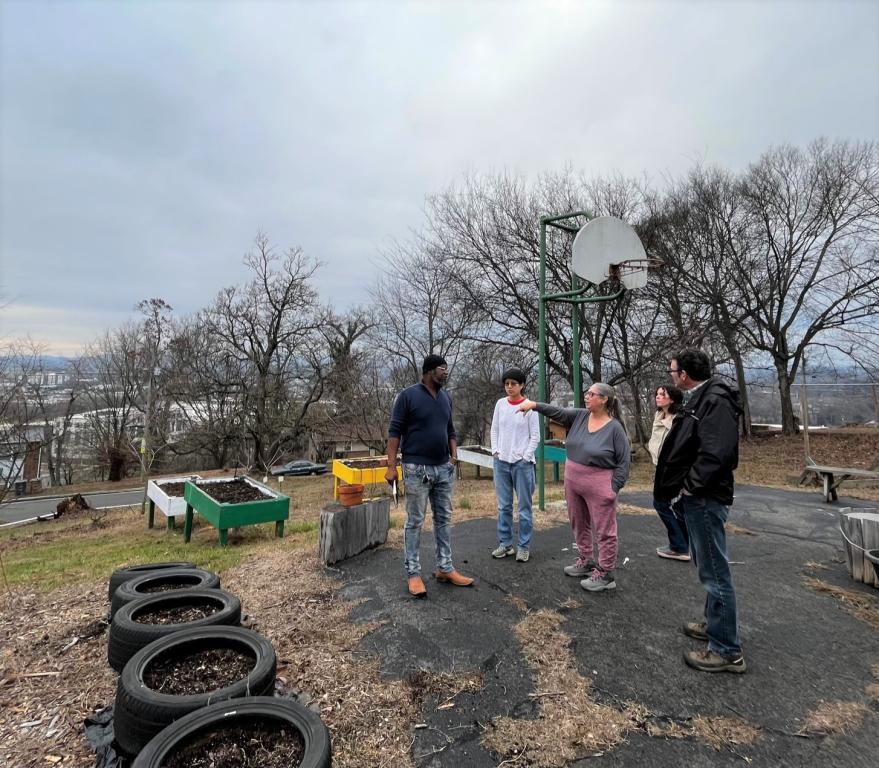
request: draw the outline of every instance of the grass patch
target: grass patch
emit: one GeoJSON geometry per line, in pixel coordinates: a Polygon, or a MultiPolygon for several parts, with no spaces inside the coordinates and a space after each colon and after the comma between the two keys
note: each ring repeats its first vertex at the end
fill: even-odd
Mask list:
{"type": "Polygon", "coordinates": [[[471,504],[469,499],[465,497],[458,500],[457,505],[459,509],[464,510],[471,510],[471,504]]]}
{"type": "Polygon", "coordinates": [[[725,525],[725,529],[727,533],[735,535],[741,535],[756,536],[757,534],[749,529],[743,527],[731,522],[727,522],[725,525]]]}
{"type": "Polygon", "coordinates": [[[818,735],[849,734],[861,727],[864,719],[871,711],[869,707],[864,704],[856,702],[821,702],[818,707],[807,714],[801,733],[818,735]]]}
{"type": "MultiPolygon", "coordinates": [[[[111,510],[105,527],[94,527],[87,517],[54,521],[5,532],[0,541],[7,582],[12,586],[21,586],[46,591],[65,585],[106,579],[117,567],[172,560],[187,560],[212,571],[221,571],[235,565],[274,539],[274,523],[269,523],[230,531],[230,547],[218,547],[216,529],[206,524],[194,526],[192,541],[187,545],[183,540],[182,527],[169,531],[161,527],[147,530],[145,520],[139,513],[127,509],[111,510]]],[[[294,546],[316,542],[318,525],[315,521],[289,522],[285,527],[285,540],[291,540],[294,546]]]]}
{"type": "Polygon", "coordinates": [[[816,578],[806,578],[805,582],[807,586],[819,593],[826,594],[835,598],[845,607],[847,611],[860,620],[866,623],[875,630],[879,631],[879,601],[869,595],[835,586],[816,578]]]}
{"type": "Polygon", "coordinates": [[[627,731],[638,726],[646,717],[646,710],[638,704],[628,704],[621,710],[596,703],[590,696],[591,681],[578,673],[570,646],[570,638],[559,630],[564,618],[555,611],[541,610],[529,614],[515,626],[515,633],[522,647],[524,656],[535,674],[535,692],[530,696],[540,702],[540,716],[534,720],[524,720],[508,717],[496,718],[483,738],[483,745],[504,759],[506,765],[530,765],[545,768],[560,768],[574,761],[619,744],[624,738],[627,731]]]}
{"type": "Polygon", "coordinates": [[[699,716],[693,719],[691,732],[694,737],[718,751],[724,748],[732,746],[749,746],[757,742],[761,736],[761,730],[738,718],[699,716]]]}

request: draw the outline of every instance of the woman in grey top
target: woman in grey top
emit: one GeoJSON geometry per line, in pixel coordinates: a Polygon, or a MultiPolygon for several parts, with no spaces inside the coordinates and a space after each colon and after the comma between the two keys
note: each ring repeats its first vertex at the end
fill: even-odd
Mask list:
{"type": "Polygon", "coordinates": [[[568,428],[564,485],[569,517],[579,552],[577,561],[563,570],[568,576],[585,577],[579,584],[589,592],[616,588],[614,576],[618,550],[617,519],[617,494],[628,479],[631,447],[619,417],[619,406],[613,387],[597,381],[586,391],[586,408],[562,408],[526,399],[518,408],[522,411],[535,410],[568,428]],[[597,563],[592,557],[597,545],[597,563]]]}

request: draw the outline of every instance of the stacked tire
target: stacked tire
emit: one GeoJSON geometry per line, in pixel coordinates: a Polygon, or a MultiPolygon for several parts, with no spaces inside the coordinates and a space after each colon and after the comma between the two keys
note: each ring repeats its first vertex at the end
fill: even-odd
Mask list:
{"type": "Polygon", "coordinates": [[[119,674],[114,712],[114,728],[117,746],[139,766],[161,766],[168,756],[187,748],[201,733],[215,735],[233,727],[252,727],[255,722],[285,732],[296,731],[304,747],[301,768],[326,768],[332,764],[329,734],[319,716],[292,699],[274,697],[277,659],[269,639],[241,626],[241,603],[234,594],[220,589],[217,575],[181,561],[118,569],[110,579],[111,621],[108,644],[108,662],[119,674]],[[200,687],[189,678],[200,674],[196,662],[209,657],[235,667],[226,675],[215,666],[215,680],[200,687]],[[172,618],[185,617],[188,611],[195,617],[174,622],[172,618]],[[174,680],[175,672],[187,681],[174,680]]]}

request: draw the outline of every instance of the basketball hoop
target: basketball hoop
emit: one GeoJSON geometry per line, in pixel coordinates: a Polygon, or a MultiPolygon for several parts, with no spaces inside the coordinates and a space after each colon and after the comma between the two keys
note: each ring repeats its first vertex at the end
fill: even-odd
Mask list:
{"type": "Polygon", "coordinates": [[[647,285],[649,272],[659,270],[664,266],[664,262],[660,259],[652,257],[629,259],[609,266],[609,281],[620,284],[628,290],[642,288],[647,285]]]}

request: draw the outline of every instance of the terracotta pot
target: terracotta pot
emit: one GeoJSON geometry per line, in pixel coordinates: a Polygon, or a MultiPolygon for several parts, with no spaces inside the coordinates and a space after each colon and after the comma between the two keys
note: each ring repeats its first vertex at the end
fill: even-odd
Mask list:
{"type": "Polygon", "coordinates": [[[342,485],[338,487],[339,502],[346,507],[350,507],[362,503],[364,488],[363,484],[350,484],[348,485],[342,485]]]}

